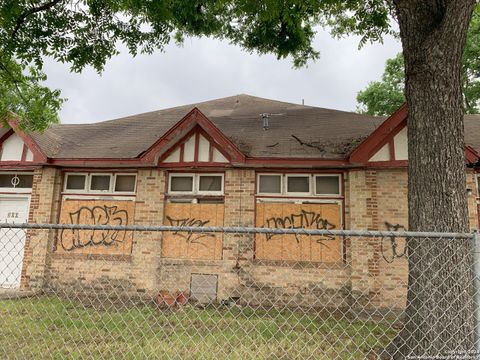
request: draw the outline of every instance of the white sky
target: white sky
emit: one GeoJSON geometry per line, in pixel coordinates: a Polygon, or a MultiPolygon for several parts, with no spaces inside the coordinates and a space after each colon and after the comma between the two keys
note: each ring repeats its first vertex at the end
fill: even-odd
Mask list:
{"type": "Polygon", "coordinates": [[[386,60],[401,50],[400,42],[388,37],[383,44],[368,45],[358,50],[358,38],[352,37],[340,40],[332,39],[328,32],[320,31],[315,40],[315,48],[321,52],[321,58],[303,69],[293,69],[291,59],[278,61],[273,55],[260,56],[243,51],[238,47],[212,39],[188,39],[181,48],[170,44],[164,53],[159,52],[152,55],[143,55],[133,58],[125,51],[108,62],[102,76],[88,68],[80,74],[71,74],[67,66],[48,60],[45,65],[45,71],[49,77],[48,86],[62,90],[62,95],[68,99],[60,113],[61,123],[84,123],[101,121],[149,111],[208,100],[242,93],[300,104],[303,98],[306,105],[353,111],[356,107],[356,94],[371,81],[379,79],[383,71],[386,60]]]}

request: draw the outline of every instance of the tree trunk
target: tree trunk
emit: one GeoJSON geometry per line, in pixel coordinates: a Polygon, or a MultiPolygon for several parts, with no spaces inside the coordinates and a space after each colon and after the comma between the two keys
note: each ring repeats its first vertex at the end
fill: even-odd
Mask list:
{"type": "MultiPolygon", "coordinates": [[[[406,83],[405,91],[409,111],[408,120],[408,154],[409,158],[408,179],[409,231],[469,232],[465,167],[462,82],[461,75],[462,58],[467,30],[476,0],[394,0],[400,31],[405,61],[406,83]]],[[[419,239],[408,240],[409,262],[408,297],[404,327],[395,341],[395,358],[413,358],[455,355],[472,350],[474,342],[473,273],[472,241],[449,239],[419,239]]]]}

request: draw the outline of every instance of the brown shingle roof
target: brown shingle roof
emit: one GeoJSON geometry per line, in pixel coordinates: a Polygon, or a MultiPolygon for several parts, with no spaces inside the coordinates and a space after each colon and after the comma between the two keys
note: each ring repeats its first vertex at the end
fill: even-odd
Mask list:
{"type": "Polygon", "coordinates": [[[229,97],[141,114],[93,124],[65,124],[53,125],[42,134],[36,133],[32,136],[49,158],[135,158],[147,149],[170,128],[184,117],[193,107],[198,107],[226,136],[231,139],[246,156],[253,157],[309,158],[343,159],[356,145],[373,131],[384,119],[361,115],[354,113],[294,104],[245,95],[238,95],[229,97]],[[270,113],[268,130],[263,130],[262,113],[270,113]]]}
{"type": "Polygon", "coordinates": [[[470,146],[474,148],[480,154],[480,114],[476,114],[474,115],[465,115],[464,119],[465,135],[465,143],[470,146]]]}

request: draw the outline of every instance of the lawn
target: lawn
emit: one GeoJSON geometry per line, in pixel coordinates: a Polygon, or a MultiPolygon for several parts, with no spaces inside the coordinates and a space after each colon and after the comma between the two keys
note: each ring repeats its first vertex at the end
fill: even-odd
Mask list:
{"type": "Polygon", "coordinates": [[[160,309],[147,303],[133,307],[103,306],[103,310],[95,310],[93,303],[66,300],[55,297],[42,297],[26,299],[0,301],[0,359],[37,359],[41,358],[146,359],[297,359],[358,359],[373,358],[372,349],[379,349],[388,344],[395,334],[392,324],[362,321],[288,310],[262,310],[247,308],[209,307],[201,309],[188,305],[174,310],[160,309]]]}

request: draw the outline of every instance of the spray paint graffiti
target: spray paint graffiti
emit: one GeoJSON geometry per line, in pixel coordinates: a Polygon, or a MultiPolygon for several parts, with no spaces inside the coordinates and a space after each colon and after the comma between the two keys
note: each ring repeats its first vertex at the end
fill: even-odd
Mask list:
{"type": "MultiPolygon", "coordinates": [[[[54,247],[55,252],[59,247],[68,252],[74,250],[88,247],[111,246],[115,244],[124,242],[127,235],[127,231],[111,230],[89,230],[67,229],[62,229],[55,240],[54,247]]],[[[70,212],[68,216],[71,224],[102,225],[128,225],[128,212],[125,210],[121,210],[116,206],[104,206],[92,206],[94,207],[83,206],[74,212],[70,212]]]]}
{"type": "MultiPolygon", "coordinates": [[[[404,240],[400,242],[397,236],[391,236],[382,238],[381,249],[382,255],[384,259],[387,263],[392,263],[396,259],[406,257],[407,251],[406,241],[404,240]]],[[[388,231],[402,231],[406,230],[405,226],[398,224],[390,224],[389,222],[385,222],[385,225],[388,231]]]]}
{"type": "MultiPolygon", "coordinates": [[[[176,231],[171,233],[184,239],[189,244],[198,244],[207,247],[208,245],[199,240],[208,237],[215,238],[215,234],[207,232],[203,233],[196,233],[181,231],[176,231]]],[[[210,220],[201,220],[193,218],[189,218],[177,219],[171,217],[167,215],[166,219],[170,226],[193,227],[203,227],[210,223],[210,220]]]]}
{"type": "MultiPolygon", "coordinates": [[[[270,228],[291,229],[300,229],[331,230],[336,228],[336,225],[332,224],[326,219],[322,218],[320,214],[313,211],[300,210],[300,213],[295,214],[291,214],[285,217],[271,217],[266,220],[264,227],[270,228]]],[[[328,236],[316,236],[312,238],[317,241],[315,242],[322,244],[326,240],[335,240],[334,236],[326,235],[328,236]]],[[[266,234],[266,240],[268,241],[282,234],[266,234]]],[[[294,234],[297,243],[300,243],[301,234],[294,234]]]]}

